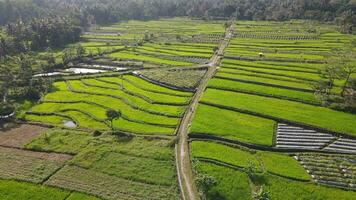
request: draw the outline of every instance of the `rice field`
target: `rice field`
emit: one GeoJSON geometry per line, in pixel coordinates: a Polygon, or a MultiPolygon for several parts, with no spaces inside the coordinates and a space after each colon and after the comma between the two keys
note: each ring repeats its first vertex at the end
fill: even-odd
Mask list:
{"type": "MultiPolygon", "coordinates": [[[[251,21],[238,21],[233,24],[233,36],[221,57],[219,48],[230,32],[224,26],[225,21],[189,19],[181,17],[145,21],[131,20],[100,27],[94,27],[84,32],[79,43],[85,50],[86,59],[72,65],[80,69],[105,70],[94,74],[71,74],[60,68],[66,75],[55,77],[50,91],[20,116],[20,120],[49,127],[49,129],[37,135],[18,149],[0,147],[0,199],[41,199],[68,200],[125,199],[131,200],[148,199],[181,199],[182,192],[178,182],[177,163],[174,152],[177,144],[182,123],[189,113],[195,116],[187,123],[190,161],[193,166],[192,182],[197,186],[201,198],[210,200],[223,199],[255,199],[261,189],[271,199],[353,199],[355,195],[354,157],[346,153],[355,151],[356,115],[325,107],[315,96],[312,85],[323,79],[319,73],[333,53],[342,50],[356,37],[338,33],[335,26],[297,20],[285,22],[251,21]],[[200,87],[210,73],[216,58],[222,58],[195,108],[200,87]],[[116,111],[117,116],[111,119],[107,112],[116,111]],[[278,145],[283,141],[289,148],[278,145]],[[312,25],[317,31],[310,31],[312,25]],[[20,194],[14,191],[21,188],[20,194]]],[[[54,49],[56,63],[60,65],[63,52],[54,49]]],[[[331,91],[338,94],[341,90],[342,82],[336,81],[336,87],[331,91]]],[[[45,53],[39,51],[36,56],[40,63],[45,53]]]]}
{"type": "MultiPolygon", "coordinates": [[[[301,151],[320,142],[313,137],[325,137],[330,135],[343,142],[336,145],[340,149],[339,153],[352,152],[354,147],[346,147],[342,145],[352,145],[353,139],[342,139],[356,136],[355,115],[325,107],[314,94],[313,85],[324,78],[320,74],[328,59],[333,58],[333,52],[342,51],[354,40],[354,36],[337,33],[334,26],[302,21],[278,22],[238,21],[235,25],[234,37],[225,51],[224,57],[214,77],[210,80],[198,107],[189,132],[192,137],[190,144],[192,158],[197,164],[195,172],[198,185],[199,177],[207,176],[215,181],[207,190],[206,195],[207,199],[258,199],[257,195],[261,189],[271,199],[352,199],[355,194],[353,190],[354,178],[341,172],[338,166],[343,166],[345,172],[349,172],[355,165],[348,162],[351,158],[346,155],[337,155],[309,153],[294,154],[277,145],[278,151],[275,150],[276,141],[292,145],[294,150],[301,151]],[[309,32],[311,25],[317,31],[309,32]],[[288,129],[281,126],[287,124],[288,129]],[[279,136],[279,131],[285,134],[279,136]]],[[[333,140],[321,145],[317,150],[333,148],[333,140]]],[[[341,81],[336,81],[332,93],[340,93],[341,81]]]]}

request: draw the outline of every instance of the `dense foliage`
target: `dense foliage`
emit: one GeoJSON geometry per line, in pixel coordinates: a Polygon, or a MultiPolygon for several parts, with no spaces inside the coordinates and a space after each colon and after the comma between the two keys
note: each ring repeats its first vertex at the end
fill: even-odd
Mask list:
{"type": "Polygon", "coordinates": [[[83,26],[95,23],[106,23],[115,22],[121,19],[139,19],[156,18],[162,16],[180,16],[203,17],[207,18],[216,17],[236,17],[240,19],[267,20],[283,20],[299,18],[320,20],[325,21],[338,21],[345,32],[351,31],[356,22],[354,13],[356,8],[356,0],[295,0],[257,0],[253,1],[249,0],[225,0],[221,1],[209,0],[135,0],[128,1],[124,0],[101,0],[103,1],[87,0],[76,1],[68,0],[48,0],[14,1],[6,0],[0,2],[0,13],[2,13],[0,20],[0,25],[16,21],[20,19],[24,20],[42,16],[49,16],[53,14],[61,16],[71,16],[76,19],[79,24],[83,26]]]}
{"type": "Polygon", "coordinates": [[[66,44],[75,42],[79,40],[81,32],[81,29],[73,24],[69,19],[65,18],[53,17],[54,18],[38,19],[34,19],[29,22],[25,23],[20,21],[14,23],[10,23],[6,25],[5,30],[6,35],[0,36],[0,58],[5,56],[23,52],[31,50],[36,50],[45,48],[49,47],[54,48],[62,47],[66,44]]]}

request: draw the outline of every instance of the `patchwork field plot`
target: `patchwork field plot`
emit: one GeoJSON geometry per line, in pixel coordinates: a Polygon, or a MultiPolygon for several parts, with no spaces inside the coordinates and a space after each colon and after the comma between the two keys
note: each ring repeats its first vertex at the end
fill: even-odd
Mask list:
{"type": "Polygon", "coordinates": [[[35,137],[40,134],[47,129],[43,127],[37,126],[33,126],[24,124],[12,129],[8,130],[0,131],[0,144],[1,146],[10,147],[21,148],[35,137]]]}
{"type": "Polygon", "coordinates": [[[171,139],[162,139],[154,137],[136,137],[103,135],[96,138],[89,133],[76,131],[63,131],[59,129],[45,133],[27,145],[25,148],[46,151],[65,152],[70,153],[75,155],[68,165],[61,169],[46,181],[45,185],[55,186],[66,189],[78,191],[97,196],[104,199],[116,199],[120,198],[129,199],[141,199],[149,196],[155,199],[178,199],[178,194],[175,177],[175,169],[172,148],[170,147],[171,139]]]}
{"type": "Polygon", "coordinates": [[[0,166],[1,170],[0,177],[2,179],[12,179],[26,181],[26,182],[41,183],[46,180],[49,176],[62,167],[71,157],[67,155],[61,154],[53,154],[41,153],[19,150],[17,149],[0,147],[0,156],[1,162],[0,166]]]}
{"type": "Polygon", "coordinates": [[[185,90],[194,90],[198,85],[206,72],[206,69],[194,69],[188,70],[172,69],[164,70],[160,69],[158,70],[145,70],[137,72],[137,73],[145,79],[146,79],[159,85],[164,85],[171,88],[177,88],[185,90]]]}

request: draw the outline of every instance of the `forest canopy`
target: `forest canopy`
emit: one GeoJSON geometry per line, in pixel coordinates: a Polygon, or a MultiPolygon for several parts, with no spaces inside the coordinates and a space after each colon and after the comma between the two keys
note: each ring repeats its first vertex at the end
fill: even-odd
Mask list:
{"type": "Polygon", "coordinates": [[[98,24],[114,22],[125,19],[149,19],[161,17],[187,16],[199,18],[226,18],[233,17],[238,19],[255,20],[278,20],[301,19],[310,19],[324,21],[329,21],[351,25],[356,25],[355,20],[356,0],[217,0],[128,0],[103,0],[99,1],[93,0],[0,0],[0,25],[2,25],[20,20],[30,20],[33,18],[46,17],[54,15],[61,16],[71,16],[79,25],[84,26],[97,23],[98,24]]]}

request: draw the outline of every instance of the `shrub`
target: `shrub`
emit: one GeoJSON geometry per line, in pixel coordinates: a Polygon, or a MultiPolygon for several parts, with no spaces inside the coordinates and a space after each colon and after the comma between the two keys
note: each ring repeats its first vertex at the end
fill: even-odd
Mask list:
{"type": "Polygon", "coordinates": [[[96,131],[93,131],[92,135],[95,137],[101,136],[102,134],[102,132],[98,130],[94,130],[96,131]]]}
{"type": "Polygon", "coordinates": [[[6,103],[0,103],[0,115],[5,116],[5,115],[9,115],[14,112],[15,109],[13,105],[6,103]]]}

